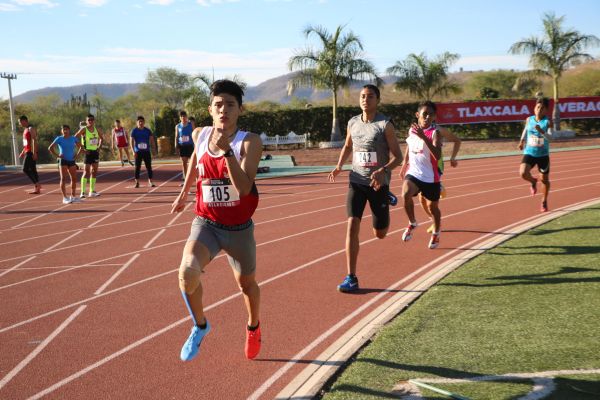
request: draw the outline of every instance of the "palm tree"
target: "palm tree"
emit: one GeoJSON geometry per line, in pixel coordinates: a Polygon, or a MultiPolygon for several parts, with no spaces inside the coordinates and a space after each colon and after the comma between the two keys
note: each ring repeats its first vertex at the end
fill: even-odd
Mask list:
{"type": "Polygon", "coordinates": [[[412,95],[421,99],[430,100],[437,95],[446,95],[450,93],[460,93],[461,89],[459,85],[448,79],[448,68],[461,57],[457,54],[446,52],[438,56],[433,60],[429,60],[427,56],[423,53],[417,54],[411,53],[404,61],[397,61],[395,65],[387,69],[387,73],[398,76],[395,85],[396,89],[401,90],[406,90],[412,95]]]}
{"type": "Polygon", "coordinates": [[[339,122],[337,118],[338,91],[343,88],[348,88],[351,82],[357,80],[373,80],[378,87],[384,83],[377,75],[374,66],[368,61],[361,58],[363,51],[363,46],[359,38],[352,32],[342,35],[343,26],[338,26],[332,35],[323,26],[308,26],[302,31],[307,39],[312,35],[316,35],[320,42],[321,48],[317,50],[309,47],[305,49],[296,51],[294,55],[289,59],[288,64],[290,71],[299,71],[288,83],[288,95],[292,94],[298,87],[314,87],[318,89],[326,89],[332,91],[333,101],[333,113],[331,141],[336,142],[341,141],[339,122]]]}
{"type": "Polygon", "coordinates": [[[533,36],[514,43],[508,51],[513,54],[530,54],[530,64],[536,73],[550,76],[553,82],[554,102],[553,116],[555,129],[560,129],[559,92],[558,83],[562,73],[574,63],[594,59],[591,55],[583,52],[587,47],[599,45],[600,41],[595,35],[584,35],[573,29],[566,30],[562,28],[565,16],[556,17],[554,13],[546,13],[543,18],[543,37],[537,37],[533,36]]]}
{"type": "Polygon", "coordinates": [[[460,93],[461,89],[458,84],[448,79],[448,70],[460,57],[459,55],[446,52],[429,61],[425,53],[417,54],[412,53],[403,61],[398,61],[391,67],[387,69],[387,73],[398,76],[395,85],[396,89],[401,90],[406,90],[412,95],[421,99],[431,100],[438,95],[446,95],[449,93],[460,93]]]}

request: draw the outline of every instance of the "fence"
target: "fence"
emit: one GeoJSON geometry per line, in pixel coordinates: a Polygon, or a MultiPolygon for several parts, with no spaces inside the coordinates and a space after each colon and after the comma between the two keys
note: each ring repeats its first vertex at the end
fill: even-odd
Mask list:
{"type": "Polygon", "coordinates": [[[296,144],[304,144],[305,150],[308,145],[308,134],[297,135],[293,130],[286,135],[282,135],[268,136],[263,132],[260,136],[263,146],[274,145],[277,150],[279,145],[296,144]]]}

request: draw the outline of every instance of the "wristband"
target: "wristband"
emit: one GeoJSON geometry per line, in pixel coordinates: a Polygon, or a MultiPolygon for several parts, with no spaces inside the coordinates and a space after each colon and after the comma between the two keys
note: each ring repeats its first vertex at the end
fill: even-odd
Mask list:
{"type": "Polygon", "coordinates": [[[224,157],[230,157],[235,155],[234,150],[230,148],[229,150],[224,153],[224,157]]]}

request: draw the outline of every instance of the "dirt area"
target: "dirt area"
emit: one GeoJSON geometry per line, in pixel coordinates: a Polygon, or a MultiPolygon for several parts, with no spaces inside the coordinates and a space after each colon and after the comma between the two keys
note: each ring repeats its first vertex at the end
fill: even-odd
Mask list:
{"type": "MultiPolygon", "coordinates": [[[[262,154],[283,155],[292,155],[299,166],[336,165],[340,153],[340,149],[318,149],[314,148],[305,150],[301,149],[267,150],[262,154]]],[[[459,155],[470,155],[492,153],[517,151],[517,140],[470,140],[462,142],[459,155]]],[[[566,139],[557,139],[551,142],[551,148],[560,148],[584,146],[600,145],[600,135],[589,136],[566,139]]],[[[451,150],[451,144],[444,146],[444,154],[446,158],[450,156],[451,150]]],[[[401,147],[404,152],[405,143],[401,143],[401,147]]]]}

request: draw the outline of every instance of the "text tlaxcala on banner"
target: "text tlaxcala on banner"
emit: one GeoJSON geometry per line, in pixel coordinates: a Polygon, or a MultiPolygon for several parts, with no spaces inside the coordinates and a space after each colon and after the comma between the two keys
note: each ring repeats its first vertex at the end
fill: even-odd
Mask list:
{"type": "MultiPolygon", "coordinates": [[[[534,114],[535,98],[525,100],[501,100],[452,103],[437,103],[437,124],[463,124],[509,122],[522,122],[529,116],[534,114]]],[[[559,104],[560,115],[561,119],[600,118],[600,95],[591,97],[573,97],[560,99],[559,104]]],[[[549,118],[552,114],[554,100],[550,99],[549,118]]]]}

